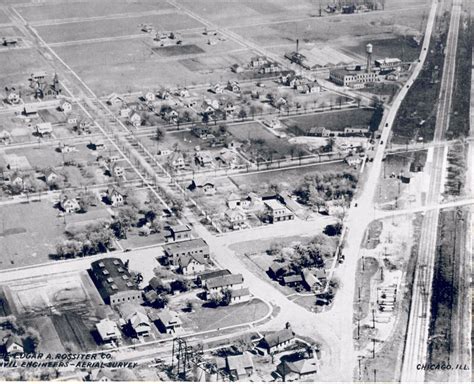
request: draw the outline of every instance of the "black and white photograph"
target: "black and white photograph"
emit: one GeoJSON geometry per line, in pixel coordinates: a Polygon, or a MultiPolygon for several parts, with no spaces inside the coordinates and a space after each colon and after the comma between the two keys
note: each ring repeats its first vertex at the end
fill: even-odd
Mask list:
{"type": "Polygon", "coordinates": [[[56,381],[178,382],[209,382],[472,383],[472,279],[474,191],[473,0],[0,0],[0,382],[56,381]]]}

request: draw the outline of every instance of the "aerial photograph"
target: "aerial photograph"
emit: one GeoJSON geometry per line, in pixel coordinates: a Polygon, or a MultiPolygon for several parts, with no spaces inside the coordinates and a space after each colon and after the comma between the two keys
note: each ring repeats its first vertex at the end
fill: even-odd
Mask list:
{"type": "Polygon", "coordinates": [[[473,0],[0,0],[0,381],[241,382],[316,382],[369,383],[472,382],[472,348],[471,273],[474,227],[474,113],[473,0]]]}

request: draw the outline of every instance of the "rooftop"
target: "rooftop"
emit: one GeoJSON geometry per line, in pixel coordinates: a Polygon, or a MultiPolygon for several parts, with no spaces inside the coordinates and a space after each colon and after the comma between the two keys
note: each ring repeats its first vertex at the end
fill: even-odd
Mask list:
{"type": "Polygon", "coordinates": [[[125,267],[121,259],[117,258],[104,258],[91,263],[91,269],[96,279],[99,290],[103,296],[108,297],[122,291],[137,290],[139,289],[137,285],[129,272],[125,267]]]}
{"type": "Polygon", "coordinates": [[[243,276],[240,274],[230,274],[232,275],[228,275],[217,277],[212,278],[207,281],[207,288],[209,289],[222,287],[230,285],[241,284],[243,281],[243,276]]]}
{"type": "Polygon", "coordinates": [[[170,244],[165,246],[164,250],[167,254],[171,254],[187,252],[193,250],[197,248],[208,247],[208,245],[203,239],[199,238],[195,239],[193,239],[170,244]]]}

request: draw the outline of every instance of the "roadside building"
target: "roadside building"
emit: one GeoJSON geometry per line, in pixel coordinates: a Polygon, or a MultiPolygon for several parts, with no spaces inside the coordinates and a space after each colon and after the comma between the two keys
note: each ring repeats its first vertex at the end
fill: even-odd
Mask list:
{"type": "Polygon", "coordinates": [[[248,288],[243,288],[239,289],[235,289],[231,290],[231,297],[229,305],[231,305],[250,301],[251,297],[250,292],[248,288]]]}
{"type": "Polygon", "coordinates": [[[197,163],[202,167],[208,167],[212,166],[213,162],[213,158],[209,151],[200,151],[196,153],[195,158],[197,163]]]}
{"type": "Polygon", "coordinates": [[[117,258],[104,258],[91,263],[91,275],[98,290],[106,304],[116,305],[128,302],[141,303],[142,301],[142,295],[135,280],[125,266],[121,259],[117,258]]]}
{"type": "Polygon", "coordinates": [[[168,164],[175,170],[181,170],[185,168],[185,162],[183,153],[179,151],[175,151],[170,154],[167,160],[168,160],[168,164]]]}
{"type": "Polygon", "coordinates": [[[341,86],[357,88],[360,84],[362,87],[365,83],[369,83],[378,82],[380,79],[379,75],[375,72],[358,71],[354,71],[345,69],[330,69],[330,80],[334,83],[341,86]]]}
{"type": "Polygon", "coordinates": [[[353,155],[349,155],[351,156],[348,156],[344,159],[346,163],[350,166],[356,166],[360,164],[361,164],[362,160],[363,159],[359,156],[353,155]]]}
{"type": "Polygon", "coordinates": [[[319,368],[319,362],[316,356],[311,358],[295,360],[295,361],[286,359],[281,362],[277,367],[276,372],[282,377],[283,381],[296,381],[303,380],[309,376],[317,373],[319,368]]]}
{"type": "Polygon", "coordinates": [[[215,184],[205,178],[199,177],[195,177],[192,181],[189,187],[190,190],[195,191],[199,191],[205,194],[206,195],[213,195],[216,193],[215,184]]]}
{"type": "Polygon", "coordinates": [[[120,206],[124,204],[125,200],[125,195],[121,190],[114,186],[110,186],[107,190],[107,198],[110,204],[114,207],[120,206]]]}
{"type": "Polygon", "coordinates": [[[107,98],[107,104],[114,106],[115,105],[120,105],[124,102],[123,98],[116,94],[117,93],[111,93],[107,98]]]}
{"type": "Polygon", "coordinates": [[[250,353],[244,352],[244,354],[227,356],[225,364],[225,369],[230,377],[232,381],[248,379],[254,372],[254,365],[250,353]]]}
{"type": "Polygon", "coordinates": [[[321,280],[310,270],[306,268],[307,269],[303,269],[302,274],[303,279],[305,287],[309,290],[312,291],[316,291],[320,289],[323,285],[321,280]]]}
{"type": "Polygon", "coordinates": [[[22,340],[19,336],[13,334],[9,334],[9,335],[4,336],[1,342],[0,354],[4,353],[8,355],[12,355],[24,353],[23,341],[22,340]]]}
{"type": "Polygon", "coordinates": [[[226,276],[215,277],[207,280],[205,287],[207,291],[207,297],[212,294],[221,293],[224,289],[233,290],[239,290],[243,288],[243,282],[244,280],[242,274],[231,274],[226,276]]]}
{"type": "Polygon", "coordinates": [[[297,274],[293,275],[283,276],[282,280],[283,284],[283,285],[291,287],[298,287],[302,285],[303,281],[301,274],[297,274]]]}
{"type": "Polygon", "coordinates": [[[39,107],[35,104],[25,104],[24,106],[23,113],[25,116],[30,117],[37,115],[39,107]]]}
{"type": "Polygon", "coordinates": [[[323,137],[328,137],[331,135],[331,131],[327,129],[324,127],[313,127],[308,131],[308,135],[310,136],[323,137]]]}
{"type": "Polygon", "coordinates": [[[204,288],[206,288],[207,281],[214,278],[226,276],[231,274],[232,273],[228,270],[217,270],[213,271],[202,273],[198,275],[196,280],[198,285],[199,285],[204,288]]]}
{"type": "Polygon", "coordinates": [[[60,198],[60,206],[63,211],[67,213],[73,213],[78,211],[81,209],[79,204],[76,198],[74,198],[66,194],[63,194],[60,198]]]}
{"type": "Polygon", "coordinates": [[[172,265],[178,265],[179,257],[187,255],[193,256],[194,255],[199,255],[205,258],[209,258],[210,252],[208,244],[202,239],[198,238],[199,239],[192,239],[169,244],[164,246],[164,255],[172,265]]]}
{"type": "Polygon", "coordinates": [[[116,323],[109,319],[103,319],[97,323],[96,326],[97,331],[100,337],[103,342],[107,342],[120,340],[122,338],[121,333],[116,323]]]}
{"type": "Polygon", "coordinates": [[[161,333],[174,334],[178,332],[182,329],[182,322],[177,312],[166,309],[164,309],[157,315],[157,319],[155,322],[158,328],[161,333]]]}
{"type": "Polygon", "coordinates": [[[244,227],[246,224],[246,220],[247,216],[246,215],[241,209],[237,208],[238,209],[230,209],[225,212],[225,216],[229,222],[231,226],[231,228],[235,230],[244,227]]]}
{"type": "Polygon", "coordinates": [[[183,241],[191,239],[191,230],[188,225],[182,224],[184,225],[174,225],[170,226],[167,228],[170,233],[167,237],[167,241],[171,242],[183,241]]]}
{"type": "Polygon", "coordinates": [[[279,280],[282,276],[286,275],[289,271],[289,269],[288,264],[284,263],[279,263],[275,262],[270,265],[270,266],[268,270],[268,273],[271,278],[275,280],[279,280]]]}
{"type": "Polygon", "coordinates": [[[396,58],[386,58],[382,59],[377,59],[374,61],[375,67],[382,69],[380,70],[393,69],[399,69],[401,66],[402,62],[400,59],[396,58]]]}
{"type": "Polygon", "coordinates": [[[285,329],[265,335],[258,343],[257,348],[269,354],[279,352],[285,349],[294,344],[295,340],[295,336],[292,330],[286,327],[285,329]]]}
{"type": "Polygon", "coordinates": [[[291,211],[277,200],[267,200],[264,202],[267,209],[268,216],[271,223],[279,222],[281,221],[294,220],[295,216],[291,211]]]}
{"type": "Polygon", "coordinates": [[[60,106],[61,111],[65,113],[68,113],[72,111],[72,104],[68,101],[66,100],[62,102],[60,106]]]}

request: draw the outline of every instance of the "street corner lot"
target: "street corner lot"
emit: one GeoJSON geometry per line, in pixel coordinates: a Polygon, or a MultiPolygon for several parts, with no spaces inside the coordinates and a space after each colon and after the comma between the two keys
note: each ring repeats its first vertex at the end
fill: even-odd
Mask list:
{"type": "Polygon", "coordinates": [[[232,326],[244,325],[251,322],[262,320],[268,313],[272,309],[268,305],[259,299],[255,298],[246,303],[241,303],[223,307],[212,308],[197,306],[192,313],[180,314],[183,324],[183,328],[188,332],[200,332],[214,330],[232,326]]]}
{"type": "MultiPolygon", "coordinates": [[[[157,0],[152,2],[144,1],[139,1],[131,2],[127,0],[103,0],[99,2],[92,0],[86,1],[67,3],[62,4],[58,3],[51,4],[45,3],[33,4],[28,6],[18,5],[14,8],[27,20],[33,24],[38,23],[51,22],[51,23],[66,19],[74,18],[90,18],[106,16],[121,16],[144,12],[157,12],[168,11],[174,9],[172,5],[163,0],[157,0]]],[[[25,3],[22,0],[17,2],[25,3]]]]}

